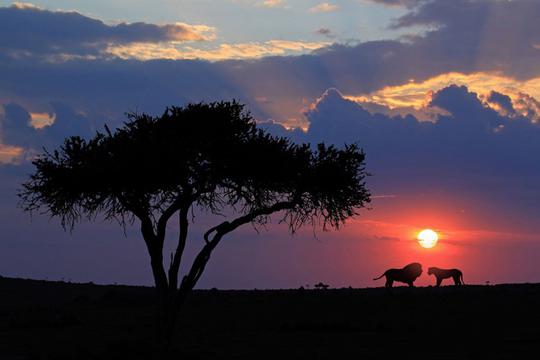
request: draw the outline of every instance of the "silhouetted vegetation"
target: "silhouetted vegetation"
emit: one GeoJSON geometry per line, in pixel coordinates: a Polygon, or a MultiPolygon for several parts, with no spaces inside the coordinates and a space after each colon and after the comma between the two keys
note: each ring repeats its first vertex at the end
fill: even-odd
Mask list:
{"type": "MultiPolygon", "coordinates": [[[[251,360],[300,359],[456,359],[536,359],[540,340],[540,284],[510,285],[426,287],[414,288],[396,287],[390,292],[383,288],[366,289],[290,290],[247,291],[195,290],[187,300],[170,353],[178,359],[247,359],[251,360]]],[[[150,288],[122,286],[103,286],[2,278],[0,285],[0,359],[50,359],[60,360],[123,359],[136,360],[149,359],[152,336],[154,290],[150,288]]]]}
{"type": "Polygon", "coordinates": [[[328,289],[330,285],[320,282],[314,285],[314,287],[315,289],[324,290],[328,289]]]}
{"type": "Polygon", "coordinates": [[[337,228],[367,203],[370,195],[365,185],[364,153],[354,144],[340,149],[322,144],[313,147],[307,144],[295,144],[285,138],[274,137],[257,128],[254,119],[235,101],[168,108],[161,116],[156,117],[145,114],[129,114],[129,122],[114,132],[99,133],[88,141],[78,137],[69,137],[59,149],[41,155],[33,162],[36,170],[19,194],[25,210],[43,212],[60,219],[64,228],[71,228],[83,218],[92,220],[101,215],[110,220],[116,220],[123,225],[137,221],[147,247],[160,305],[160,339],[164,339],[166,347],[175,326],[178,311],[201,276],[214,249],[226,235],[245,224],[265,224],[272,213],[280,213],[282,222],[287,224],[292,233],[305,224],[320,225],[324,228],[337,228]],[[179,280],[179,271],[190,225],[190,213],[195,208],[232,217],[210,228],[204,233],[203,245],[186,274],[179,280]],[[179,218],[179,232],[176,251],[168,256],[163,255],[167,224],[175,216],[179,218]],[[166,270],[164,259],[170,264],[166,270]]]}

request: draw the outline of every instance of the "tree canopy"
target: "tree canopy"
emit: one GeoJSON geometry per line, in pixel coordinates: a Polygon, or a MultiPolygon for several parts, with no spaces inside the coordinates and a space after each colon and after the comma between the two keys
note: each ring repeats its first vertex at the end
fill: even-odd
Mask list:
{"type": "Polygon", "coordinates": [[[307,144],[298,145],[285,138],[274,137],[257,128],[250,114],[243,111],[243,106],[237,103],[222,102],[209,104],[194,104],[183,107],[170,107],[161,117],[153,117],[146,114],[129,114],[129,121],[113,134],[108,130],[87,141],[79,137],[68,137],[60,149],[40,155],[34,162],[37,171],[23,187],[21,195],[26,211],[44,208],[50,215],[60,217],[64,225],[72,226],[84,216],[92,218],[101,213],[111,219],[125,220],[129,216],[146,217],[178,210],[181,202],[187,201],[217,213],[234,206],[240,213],[247,214],[280,204],[286,212],[285,219],[293,230],[309,221],[322,220],[325,225],[337,227],[369,201],[369,193],[365,186],[364,153],[354,144],[341,149],[320,144],[314,150],[307,144]]]}
{"type": "Polygon", "coordinates": [[[138,220],[149,252],[156,286],[163,298],[179,303],[200,277],[212,251],[224,235],[247,223],[264,223],[276,211],[293,232],[305,224],[321,225],[325,228],[337,228],[371,200],[365,184],[365,154],[354,144],[339,148],[323,145],[297,144],[286,138],[273,136],[258,128],[252,116],[238,102],[215,102],[167,108],[161,116],[128,113],[128,121],[113,132],[107,128],[89,140],[70,136],[58,150],[43,153],[34,160],[35,171],[19,193],[25,210],[44,212],[61,219],[63,227],[71,228],[80,220],[102,215],[107,219],[115,219],[124,225],[138,220]],[[203,246],[178,288],[178,272],[188,233],[189,211],[195,207],[217,214],[234,215],[228,220],[217,224],[204,234],[203,246]],[[180,217],[178,243],[167,273],[163,263],[163,247],[167,223],[175,213],[180,217]]]}

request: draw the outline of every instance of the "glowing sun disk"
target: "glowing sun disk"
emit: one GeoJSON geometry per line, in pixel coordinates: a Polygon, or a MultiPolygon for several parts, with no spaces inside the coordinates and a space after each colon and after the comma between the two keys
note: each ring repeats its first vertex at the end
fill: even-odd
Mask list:
{"type": "Polygon", "coordinates": [[[430,229],[424,229],[418,233],[417,239],[420,245],[425,248],[432,248],[436,245],[438,240],[438,236],[436,232],[430,229]]]}

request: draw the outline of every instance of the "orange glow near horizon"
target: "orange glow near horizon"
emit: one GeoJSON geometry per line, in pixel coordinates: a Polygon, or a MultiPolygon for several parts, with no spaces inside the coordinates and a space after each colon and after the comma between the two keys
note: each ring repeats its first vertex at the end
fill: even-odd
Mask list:
{"type": "Polygon", "coordinates": [[[432,248],[437,244],[438,240],[438,234],[434,231],[430,229],[424,229],[418,233],[417,238],[418,242],[423,248],[427,248],[428,249],[432,248]]]}

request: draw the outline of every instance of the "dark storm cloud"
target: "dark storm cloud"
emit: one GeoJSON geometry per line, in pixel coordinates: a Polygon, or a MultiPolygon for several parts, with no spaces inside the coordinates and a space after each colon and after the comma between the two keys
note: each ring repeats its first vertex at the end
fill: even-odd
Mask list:
{"type": "Polygon", "coordinates": [[[31,123],[31,114],[23,107],[15,103],[11,103],[3,106],[4,112],[3,116],[0,116],[0,132],[2,143],[9,145],[22,147],[28,149],[40,150],[44,146],[49,148],[56,147],[62,143],[65,137],[76,135],[87,139],[92,134],[93,126],[90,120],[85,116],[76,112],[70,107],[61,103],[55,103],[51,104],[51,110],[55,120],[51,125],[40,128],[35,128],[31,123]]]}
{"type": "Polygon", "coordinates": [[[144,111],[152,113],[162,112],[165,106],[184,103],[190,101],[215,100],[234,97],[247,101],[248,97],[227,77],[222,65],[199,61],[182,61],[158,60],[145,62],[114,59],[90,61],[75,60],[60,64],[45,62],[21,61],[5,63],[0,62],[0,98],[24,98],[28,102],[40,105],[59,102],[67,104],[76,109],[85,112],[112,113],[117,116],[116,121],[125,120],[123,114],[127,111],[144,111]]]}
{"type": "MultiPolygon", "coordinates": [[[[30,58],[14,59],[0,55],[0,99],[7,99],[6,103],[20,99],[37,107],[57,103],[66,104],[78,112],[106,114],[103,118],[120,122],[125,111],[131,110],[158,113],[167,105],[235,98],[247,104],[258,119],[284,120],[290,117],[300,117],[299,109],[330,87],[335,87],[348,94],[361,94],[379,89],[384,86],[402,84],[413,78],[418,82],[436,75],[454,71],[468,73],[493,71],[522,79],[540,75],[540,51],[537,47],[540,34],[540,2],[472,0],[440,1],[420,3],[395,22],[394,27],[405,28],[418,25],[436,24],[436,28],[422,36],[408,37],[406,41],[391,40],[366,42],[353,46],[337,44],[308,55],[289,57],[269,57],[258,60],[233,60],[212,63],[200,60],[160,60],[146,61],[111,59],[78,60],[51,62],[30,58]],[[272,99],[263,103],[256,99],[272,99]]],[[[10,27],[1,21],[0,45],[13,47],[18,36],[20,47],[34,53],[58,46],[71,49],[107,39],[120,42],[157,40],[168,36],[166,28],[150,24],[110,26],[76,13],[53,12],[44,10],[12,7],[0,9],[10,27]],[[5,14],[25,20],[24,28],[5,14]]],[[[521,107],[534,118],[538,110],[538,101],[524,93],[520,98],[521,107]]]]}
{"type": "Polygon", "coordinates": [[[505,114],[512,115],[516,112],[513,106],[511,98],[507,95],[500,93],[496,91],[492,91],[489,95],[486,100],[490,103],[492,104],[496,104],[505,114]]]}
{"type": "Polygon", "coordinates": [[[379,4],[390,6],[402,6],[411,7],[416,6],[422,3],[424,3],[431,0],[367,0],[367,1],[379,4]]]}
{"type": "Polygon", "coordinates": [[[315,33],[319,35],[325,36],[326,37],[331,38],[335,37],[331,29],[327,28],[319,28],[315,33]]]}
{"type": "Polygon", "coordinates": [[[4,112],[3,116],[0,115],[0,131],[1,139],[3,144],[17,145],[25,147],[29,147],[34,144],[35,130],[31,125],[31,118],[29,113],[22,107],[14,103],[10,103],[3,106],[4,112]]]}
{"type": "MultiPolygon", "coordinates": [[[[366,151],[367,170],[373,175],[367,179],[368,187],[376,194],[397,194],[396,198],[389,199],[393,205],[383,206],[384,211],[392,211],[392,206],[401,207],[414,216],[423,200],[437,211],[449,210],[460,202],[464,208],[474,208],[470,215],[475,227],[491,229],[497,227],[535,233],[540,212],[540,126],[530,118],[516,114],[505,116],[493,109],[476,94],[461,86],[452,85],[434,93],[429,106],[442,110],[434,122],[419,121],[413,116],[390,116],[368,112],[359,104],[344,98],[338,90],[330,89],[305,113],[311,125],[307,133],[289,132],[289,136],[296,141],[315,143],[323,141],[341,146],[346,143],[356,143],[366,151]]],[[[266,128],[277,134],[287,134],[286,130],[270,123],[266,128]]],[[[374,208],[381,209],[380,201],[374,208]]],[[[464,219],[460,212],[458,217],[464,219]]]]}
{"type": "Polygon", "coordinates": [[[503,116],[483,102],[476,93],[471,92],[465,87],[452,85],[435,93],[429,106],[444,110],[445,115],[438,115],[435,123],[419,121],[412,115],[391,117],[381,114],[372,114],[357,103],[343,98],[337,90],[331,88],[320,98],[316,105],[305,113],[311,124],[307,133],[296,132],[290,136],[298,141],[316,142],[325,141],[341,145],[345,143],[357,143],[367,151],[370,170],[377,174],[392,174],[391,180],[405,186],[412,185],[416,182],[425,183],[426,179],[443,183],[459,179],[464,182],[497,177],[531,179],[540,177],[540,169],[537,165],[540,161],[540,126],[523,116],[503,116]]]}
{"type": "Polygon", "coordinates": [[[68,105],[59,102],[51,104],[52,110],[55,116],[55,120],[54,123],[39,130],[43,133],[43,136],[50,140],[53,143],[61,143],[65,137],[76,135],[85,138],[87,138],[91,136],[93,132],[93,124],[84,114],[78,113],[68,105]]]}
{"type": "Polygon", "coordinates": [[[99,20],[93,19],[76,12],[51,11],[34,7],[18,5],[0,8],[0,49],[6,57],[22,58],[34,55],[52,55],[97,56],[110,44],[125,44],[137,42],[189,41],[198,41],[206,39],[202,35],[186,24],[172,24],[158,25],[141,22],[135,23],[122,23],[114,25],[108,25],[99,20]]]}
{"type": "Polygon", "coordinates": [[[534,98],[527,94],[520,93],[518,97],[515,101],[517,107],[519,107],[521,111],[523,111],[525,116],[532,119],[536,121],[540,121],[540,102],[534,98]]]}
{"type": "Polygon", "coordinates": [[[505,1],[481,0],[438,0],[425,3],[395,21],[393,28],[405,28],[413,26],[437,26],[436,30],[430,32],[422,39],[416,42],[418,50],[432,58],[455,62],[471,70],[498,71],[523,79],[539,75],[538,58],[540,54],[540,24],[537,20],[540,16],[540,2],[535,0],[505,1]]]}
{"type": "MultiPolygon", "coordinates": [[[[160,111],[166,105],[203,100],[235,97],[247,103],[258,117],[280,119],[297,116],[304,98],[313,99],[330,87],[336,87],[348,94],[359,94],[376,90],[384,86],[403,84],[412,78],[421,81],[436,75],[453,71],[466,73],[495,71],[501,74],[522,79],[540,76],[540,51],[537,47],[540,43],[540,2],[520,1],[457,0],[423,3],[395,21],[394,27],[405,28],[417,25],[435,24],[436,28],[422,36],[410,36],[404,41],[392,40],[367,42],[352,46],[337,44],[309,55],[290,57],[272,57],[247,61],[237,60],[212,63],[195,60],[163,60],[145,61],[112,59],[78,60],[54,63],[24,58],[16,60],[0,55],[0,95],[4,99],[22,98],[42,102],[61,101],[84,111],[98,109],[119,114],[134,108],[147,111],[160,111]],[[255,98],[271,98],[274,105],[258,103],[255,98]]],[[[36,53],[57,46],[81,53],[95,50],[92,44],[103,40],[125,41],[157,40],[166,36],[165,28],[155,25],[125,25],[110,26],[75,13],[61,13],[31,9],[2,8],[2,12],[27,18],[25,27],[15,24],[13,18],[5,15],[0,42],[3,47],[20,48],[36,53]],[[48,31],[37,24],[53,22],[57,20],[59,25],[48,31]],[[33,29],[24,33],[23,28],[33,29]],[[89,48],[76,50],[80,46],[89,48]]]]}

